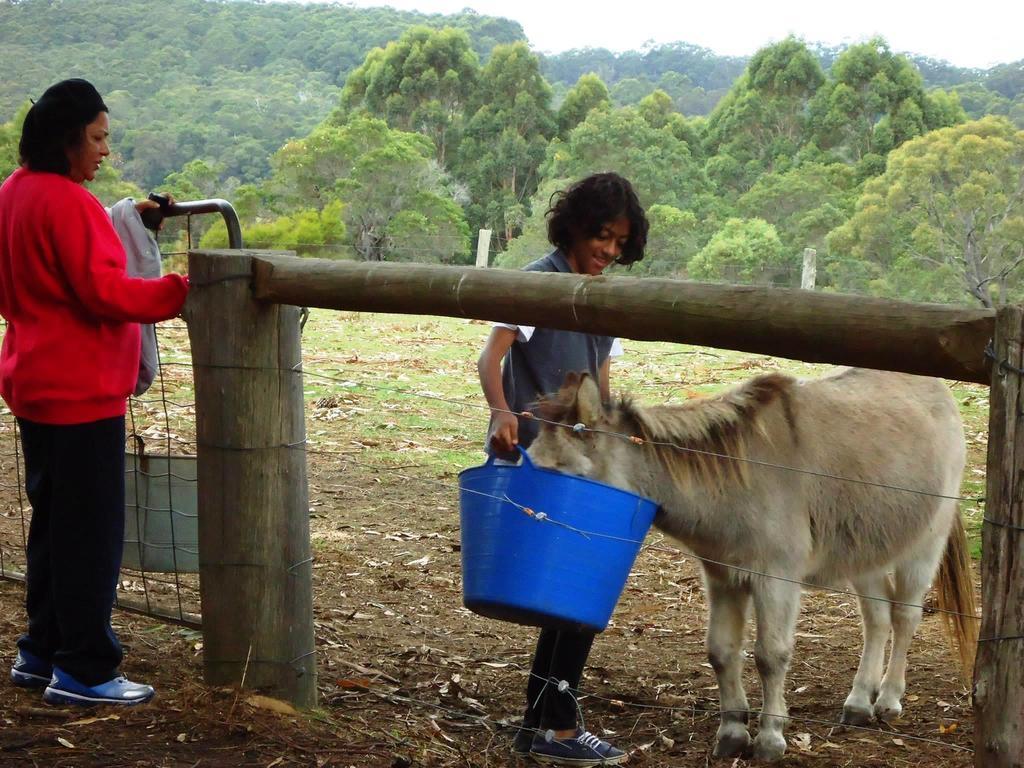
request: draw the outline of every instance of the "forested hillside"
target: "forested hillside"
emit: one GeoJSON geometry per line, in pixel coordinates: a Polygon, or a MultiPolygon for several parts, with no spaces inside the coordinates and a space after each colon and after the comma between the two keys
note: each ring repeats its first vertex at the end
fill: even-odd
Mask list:
{"type": "MultiPolygon", "coordinates": [[[[789,38],[737,60],[683,42],[620,54],[594,49],[541,57],[531,51],[518,23],[466,13],[445,17],[319,5],[171,0],[161,4],[104,0],[0,0],[0,65],[5,73],[0,92],[0,176],[15,166],[17,138],[27,99],[57,79],[77,74],[95,80],[111,105],[115,153],[91,188],[104,200],[159,187],[183,199],[227,196],[239,211],[247,244],[327,257],[469,263],[479,229],[491,230],[498,265],[518,266],[545,252],[544,215],[551,194],[585,173],[617,170],[633,180],[652,221],[648,253],[632,273],[793,285],[804,248],[819,251],[819,287],[924,300],[992,304],[1024,297],[1024,61],[978,71],[894,53],[882,38],[835,50],[789,38]]],[[[203,235],[205,245],[224,244],[224,233],[216,227],[203,235]]]]}
{"type": "MultiPolygon", "coordinates": [[[[749,63],[749,57],[725,57],[704,48],[682,42],[617,54],[601,48],[571,51],[555,56],[542,57],[542,70],[560,94],[586,73],[597,73],[608,86],[613,102],[620,106],[635,104],[658,88],[671,95],[676,109],[688,115],[707,115],[749,63]]],[[[926,87],[948,88],[958,93],[970,117],[992,114],[1010,116],[1019,125],[1024,125],[1024,60],[983,70],[957,67],[944,61],[908,54],[907,58],[921,74],[926,87]]],[[[825,71],[844,53],[845,47],[829,47],[808,43],[808,48],[825,71]]]]}
{"type": "Polygon", "coordinates": [[[468,12],[446,17],[382,9],[358,9],[337,5],[167,0],[157,3],[144,0],[0,0],[0,121],[8,121],[23,103],[60,77],[81,76],[91,80],[104,93],[113,112],[114,141],[124,158],[125,175],[144,186],[153,186],[194,158],[206,158],[220,164],[220,176],[252,181],[267,174],[269,156],[289,138],[304,135],[330,112],[348,75],[374,47],[385,44],[413,25],[450,26],[466,30],[478,55],[485,56],[495,44],[526,39],[518,23],[468,12]]]}

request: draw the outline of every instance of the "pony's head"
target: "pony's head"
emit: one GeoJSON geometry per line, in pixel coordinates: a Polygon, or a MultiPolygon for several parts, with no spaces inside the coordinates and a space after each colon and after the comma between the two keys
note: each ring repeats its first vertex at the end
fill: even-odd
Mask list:
{"type": "Polygon", "coordinates": [[[602,481],[637,492],[645,482],[641,477],[652,472],[652,464],[662,465],[676,487],[683,489],[697,486],[715,495],[730,486],[745,486],[748,480],[745,461],[752,439],[771,443],[776,439],[797,440],[790,400],[793,378],[780,374],[761,375],[719,395],[692,400],[680,405],[641,408],[628,399],[603,404],[597,384],[588,374],[569,373],[558,394],[541,399],[536,414],[546,421],[528,453],[537,465],[602,481]],[[778,403],[778,428],[766,430],[765,411],[778,403]]]}
{"type": "Polygon", "coordinates": [[[557,394],[541,398],[536,413],[543,421],[539,435],[529,449],[530,458],[539,466],[607,482],[620,487],[630,488],[626,472],[617,471],[621,458],[620,451],[629,446],[609,433],[617,434],[620,427],[621,414],[618,405],[603,404],[598,386],[589,373],[569,373],[557,394]]]}

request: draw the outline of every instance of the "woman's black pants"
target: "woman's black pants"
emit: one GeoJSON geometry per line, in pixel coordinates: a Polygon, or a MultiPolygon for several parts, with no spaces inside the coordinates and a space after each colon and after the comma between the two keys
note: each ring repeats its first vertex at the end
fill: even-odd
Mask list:
{"type": "Polygon", "coordinates": [[[123,548],[125,503],[124,476],[125,421],[124,416],[76,425],[49,425],[18,418],[25,465],[25,488],[33,510],[27,547],[27,594],[28,631],[18,641],[19,648],[55,665],[86,685],[95,685],[114,678],[124,653],[110,625],[123,548]]]}

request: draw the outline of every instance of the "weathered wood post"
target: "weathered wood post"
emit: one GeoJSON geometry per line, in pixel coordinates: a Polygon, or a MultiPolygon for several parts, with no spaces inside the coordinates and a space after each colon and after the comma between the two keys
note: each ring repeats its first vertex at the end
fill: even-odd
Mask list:
{"type": "Polygon", "coordinates": [[[803,254],[803,258],[801,280],[801,289],[806,290],[814,290],[816,282],[816,250],[813,248],[805,248],[803,254]]]}
{"type": "Polygon", "coordinates": [[[478,235],[478,240],[475,265],[478,267],[485,268],[489,266],[489,249],[492,232],[490,229],[480,229],[478,235]]]}
{"type": "Polygon", "coordinates": [[[255,301],[250,288],[254,250],[190,252],[189,271],[192,287],[186,310],[194,367],[197,431],[200,570],[204,644],[204,678],[210,685],[243,685],[307,708],[316,702],[316,666],[312,610],[311,570],[299,316],[298,307],[255,301]]]}
{"type": "Polygon", "coordinates": [[[974,679],[975,745],[976,768],[1021,768],[1024,764],[1024,583],[1024,386],[1024,351],[1024,307],[999,308],[996,318],[990,400],[986,506],[982,558],[982,595],[983,615],[974,679]]]}

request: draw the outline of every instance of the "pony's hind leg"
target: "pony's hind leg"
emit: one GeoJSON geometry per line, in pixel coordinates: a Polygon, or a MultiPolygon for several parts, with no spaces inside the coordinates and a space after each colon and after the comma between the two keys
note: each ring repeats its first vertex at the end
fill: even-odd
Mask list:
{"type": "Polygon", "coordinates": [[[784,728],[788,715],[784,686],[794,642],[794,636],[800,601],[800,585],[777,579],[765,578],[755,584],[752,590],[757,624],[757,639],[755,645],[755,661],[762,682],[763,696],[763,708],[759,720],[759,729],[753,744],[753,757],[758,760],[773,761],[781,759],[786,751],[784,728]]]}
{"type": "Polygon", "coordinates": [[[937,538],[918,550],[918,556],[904,561],[897,566],[895,573],[895,586],[892,609],[893,642],[888,664],[874,708],[874,714],[878,719],[887,721],[899,717],[902,711],[901,700],[905,692],[905,679],[908,649],[922,615],[921,605],[926,592],[934,577],[939,559],[945,545],[945,538],[937,538]]]}
{"type": "Polygon", "coordinates": [[[739,757],[747,751],[750,743],[748,728],[748,705],[742,680],[744,630],[750,599],[746,588],[714,578],[708,574],[706,580],[709,605],[709,625],[707,637],[708,658],[716,674],[720,696],[720,725],[717,732],[714,756],[718,758],[739,757]]]}
{"type": "Polygon", "coordinates": [[[858,668],[854,678],[852,688],[844,704],[841,723],[862,726],[872,721],[874,714],[874,704],[879,692],[884,668],[886,646],[890,635],[892,606],[890,602],[893,594],[892,584],[888,576],[883,573],[862,575],[851,581],[859,596],[859,604],[862,623],[863,647],[858,668]]]}

